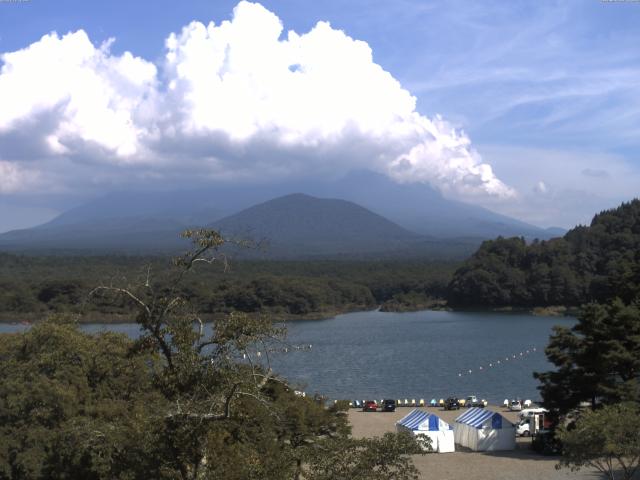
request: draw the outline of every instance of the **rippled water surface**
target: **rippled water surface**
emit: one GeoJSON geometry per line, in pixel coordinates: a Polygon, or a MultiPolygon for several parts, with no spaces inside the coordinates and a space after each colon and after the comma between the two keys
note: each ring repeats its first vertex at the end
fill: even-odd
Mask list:
{"type": "MultiPolygon", "coordinates": [[[[410,313],[357,312],[321,321],[296,321],[288,324],[288,341],[294,345],[313,345],[310,350],[301,350],[272,356],[272,363],[276,371],[302,386],[309,393],[319,392],[332,398],[439,398],[451,395],[464,396],[472,394],[500,404],[504,398],[538,398],[537,383],[531,373],[551,368],[543,353],[553,325],[570,326],[575,320],[568,318],[542,317],[520,314],[421,311],[410,313]]],[[[140,330],[136,324],[107,325],[93,324],[82,327],[91,332],[108,329],[136,336],[140,330]]],[[[23,330],[22,325],[0,325],[0,332],[23,330]]]]}
{"type": "Polygon", "coordinates": [[[319,322],[298,322],[289,324],[289,339],[292,343],[313,344],[311,351],[301,351],[279,356],[275,362],[278,371],[286,372],[289,379],[306,383],[308,392],[321,392],[333,398],[440,398],[450,395],[465,396],[474,394],[494,402],[501,402],[506,398],[538,398],[537,382],[532,376],[533,372],[551,368],[543,352],[554,325],[572,325],[576,320],[565,318],[537,317],[523,314],[475,313],[423,311],[411,313],[358,312],[319,322]]]}

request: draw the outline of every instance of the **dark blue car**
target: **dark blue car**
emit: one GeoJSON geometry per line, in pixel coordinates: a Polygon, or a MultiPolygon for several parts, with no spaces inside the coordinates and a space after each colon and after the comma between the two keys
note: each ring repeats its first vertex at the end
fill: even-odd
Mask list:
{"type": "Polygon", "coordinates": [[[382,411],[387,412],[394,412],[396,408],[396,401],[392,399],[384,399],[382,403],[382,411]]]}

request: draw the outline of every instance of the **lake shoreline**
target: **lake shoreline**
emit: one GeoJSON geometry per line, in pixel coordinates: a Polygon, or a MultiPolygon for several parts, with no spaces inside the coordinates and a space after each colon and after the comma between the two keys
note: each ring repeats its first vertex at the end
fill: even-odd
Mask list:
{"type": "MultiPolygon", "coordinates": [[[[340,315],[380,311],[386,313],[408,313],[426,311],[441,311],[465,313],[499,313],[528,314],[533,316],[556,317],[576,317],[580,311],[578,307],[553,306],[541,307],[509,307],[487,308],[478,307],[470,308],[454,308],[449,306],[441,300],[435,300],[431,303],[416,305],[404,305],[393,308],[386,302],[371,308],[364,308],[353,305],[347,308],[326,310],[300,315],[296,314],[265,312],[247,312],[248,315],[263,315],[270,316],[274,323],[281,323],[303,321],[313,321],[328,320],[340,315]]],[[[135,314],[101,314],[92,312],[78,317],[78,324],[114,324],[112,325],[135,323],[135,314]]],[[[63,314],[59,312],[41,313],[28,313],[0,312],[0,324],[34,324],[42,322],[49,316],[63,314]],[[17,316],[21,320],[16,320],[17,316]]],[[[214,313],[201,315],[204,323],[212,323],[219,317],[226,316],[229,312],[214,313]]]]}
{"type": "MultiPolygon", "coordinates": [[[[492,312],[473,313],[468,312],[428,311],[408,313],[382,312],[378,310],[344,314],[322,321],[294,321],[284,324],[287,329],[285,350],[277,349],[268,357],[273,369],[297,389],[311,394],[318,392],[330,399],[357,398],[442,398],[474,394],[493,403],[509,398],[538,398],[532,371],[547,371],[551,367],[543,353],[554,325],[570,327],[576,319],[553,317],[537,317],[527,314],[492,312]]],[[[111,331],[136,339],[141,335],[140,325],[134,322],[121,324],[80,324],[77,328],[89,334],[111,331]]],[[[30,330],[31,325],[15,324],[1,324],[0,331],[9,334],[30,330]]],[[[215,324],[206,325],[206,334],[210,335],[215,324]]]]}

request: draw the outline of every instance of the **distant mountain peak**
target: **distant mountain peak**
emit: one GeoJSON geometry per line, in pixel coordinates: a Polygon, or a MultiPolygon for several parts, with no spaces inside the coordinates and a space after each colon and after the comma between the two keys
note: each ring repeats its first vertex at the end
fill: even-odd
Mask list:
{"type": "Polygon", "coordinates": [[[315,201],[322,200],[318,197],[314,196],[304,193],[298,192],[287,194],[265,201],[261,203],[286,202],[292,201],[299,202],[305,202],[309,203],[315,201]]]}
{"type": "MultiPolygon", "coordinates": [[[[129,250],[135,242],[135,251],[165,250],[182,246],[174,238],[177,232],[188,227],[216,224],[224,218],[227,228],[232,218],[236,229],[244,217],[245,229],[266,231],[276,238],[278,229],[289,232],[290,238],[309,239],[309,231],[319,240],[329,232],[335,236],[351,237],[352,244],[368,235],[365,250],[375,244],[387,252],[421,235],[442,242],[452,239],[479,242],[483,239],[515,236],[544,239],[559,235],[557,229],[545,230],[476,206],[446,199],[437,189],[425,184],[398,184],[383,174],[362,170],[352,172],[339,179],[298,179],[275,184],[214,184],[195,189],[176,191],[117,192],[109,194],[67,211],[52,221],[35,228],[0,235],[0,248],[16,250],[53,249],[129,250]],[[270,218],[271,226],[259,221],[260,217],[270,218]],[[246,217],[253,213],[252,226],[247,225],[246,217]],[[299,227],[294,228],[294,219],[299,227]]],[[[330,251],[329,247],[317,247],[317,240],[313,251],[330,251]]],[[[295,250],[302,253],[305,245],[299,244],[295,250]]]]}
{"type": "Polygon", "coordinates": [[[226,235],[235,236],[250,234],[257,238],[270,240],[271,254],[278,256],[289,256],[330,255],[379,251],[387,251],[405,247],[418,241],[420,236],[361,206],[345,200],[320,198],[305,194],[298,193],[285,195],[254,206],[213,223],[211,226],[226,235]]]}

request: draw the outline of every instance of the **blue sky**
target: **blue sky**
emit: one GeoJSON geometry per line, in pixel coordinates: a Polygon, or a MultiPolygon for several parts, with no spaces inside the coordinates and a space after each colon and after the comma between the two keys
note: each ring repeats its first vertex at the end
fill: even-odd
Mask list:
{"type": "MultiPolygon", "coordinates": [[[[640,2],[577,1],[446,1],[261,1],[265,8],[279,17],[285,32],[307,33],[320,21],[330,22],[332,28],[369,45],[374,60],[416,98],[416,112],[433,121],[438,114],[452,127],[468,136],[472,150],[481,156],[479,163],[490,165],[495,176],[488,179],[469,162],[463,177],[473,176],[472,187],[483,175],[481,192],[464,184],[461,176],[438,164],[412,164],[410,175],[442,188],[445,193],[542,226],[559,225],[567,227],[589,220],[593,213],[638,195],[640,184],[640,7],[640,2]],[[442,169],[433,177],[426,170],[442,169]]],[[[195,20],[204,23],[230,20],[237,1],[151,2],[92,2],[31,0],[26,2],[0,2],[0,53],[15,52],[39,41],[42,36],[55,30],[60,35],[83,30],[96,48],[110,38],[115,38],[108,55],[119,58],[126,50],[158,68],[157,80],[168,85],[170,76],[164,66],[167,36],[195,20]]],[[[0,191],[0,231],[41,221],[70,205],[115,186],[131,177],[128,159],[97,167],[100,161],[87,161],[86,154],[30,157],[14,144],[26,141],[8,132],[4,143],[0,139],[0,162],[5,162],[5,177],[13,176],[12,186],[0,191]],[[19,189],[23,172],[31,172],[41,180],[19,189]],[[86,187],[88,178],[93,187],[78,189],[68,179],[77,174],[86,187]]],[[[166,166],[150,166],[141,159],[135,168],[136,176],[147,179],[166,166]]],[[[377,155],[397,155],[407,144],[404,138],[392,151],[371,149],[377,155]]],[[[220,176],[229,175],[223,158],[214,173],[220,176]]],[[[389,173],[400,181],[407,181],[395,164],[389,173]]],[[[170,169],[157,174],[167,182],[175,181],[170,169]]],[[[18,120],[8,119],[5,126],[5,134],[18,120]]],[[[277,171],[299,171],[289,163],[277,171]]],[[[440,162],[451,162],[451,156],[444,155],[440,162]]],[[[384,93],[397,94],[390,86],[384,93]]],[[[254,168],[248,160],[243,169],[254,168]]],[[[332,145],[337,156],[340,146],[332,145]]]]}

